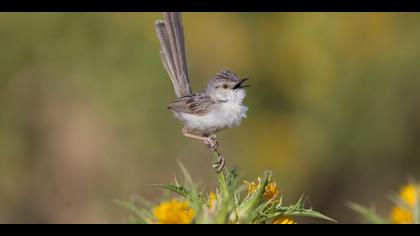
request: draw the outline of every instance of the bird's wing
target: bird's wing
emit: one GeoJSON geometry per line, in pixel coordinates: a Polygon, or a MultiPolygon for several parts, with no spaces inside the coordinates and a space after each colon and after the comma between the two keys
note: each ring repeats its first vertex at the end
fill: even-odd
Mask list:
{"type": "Polygon", "coordinates": [[[181,13],[177,12],[163,12],[164,20],[157,20],[155,26],[157,35],[159,39],[161,47],[160,55],[163,65],[170,77],[177,97],[183,97],[191,94],[191,90],[187,70],[186,57],[181,13]]]}
{"type": "Polygon", "coordinates": [[[210,110],[211,106],[215,102],[211,100],[209,95],[205,95],[204,93],[200,93],[198,94],[193,94],[179,98],[169,105],[168,108],[174,111],[183,113],[192,114],[200,116],[206,115],[210,110]]]}

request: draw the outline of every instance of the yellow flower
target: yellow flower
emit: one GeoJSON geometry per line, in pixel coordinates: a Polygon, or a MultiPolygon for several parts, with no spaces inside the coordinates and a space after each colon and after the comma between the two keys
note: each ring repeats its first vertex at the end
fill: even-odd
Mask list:
{"type": "Polygon", "coordinates": [[[396,206],[392,209],[391,214],[391,221],[396,224],[409,224],[413,223],[413,212],[412,214],[413,209],[412,209],[416,204],[418,200],[418,190],[416,185],[412,184],[408,184],[401,189],[400,193],[400,197],[403,203],[404,203],[409,207],[403,206],[396,206]]]}
{"type": "Polygon", "coordinates": [[[285,216],[278,216],[280,217],[276,217],[273,221],[272,224],[296,224],[298,223],[294,221],[291,217],[285,216]]]}
{"type": "Polygon", "coordinates": [[[250,182],[244,181],[248,186],[248,195],[250,195],[256,192],[257,188],[259,187],[259,182],[258,185],[253,182],[250,182]]]}
{"type": "MultiPolygon", "coordinates": [[[[263,196],[266,201],[268,201],[276,197],[279,191],[275,182],[270,181],[266,186],[265,189],[263,196]]],[[[259,176],[258,178],[258,184],[251,182],[244,181],[247,185],[248,183],[248,195],[250,195],[256,192],[257,188],[260,186],[261,182],[261,178],[259,176]]]]}
{"type": "Polygon", "coordinates": [[[408,206],[413,207],[417,201],[417,190],[416,185],[412,184],[410,184],[403,187],[400,192],[400,196],[401,198],[408,206]]]}
{"type": "Polygon", "coordinates": [[[266,201],[270,200],[276,197],[278,193],[278,189],[276,184],[275,182],[271,182],[269,183],[268,183],[265,189],[263,196],[266,201]]]}
{"type": "Polygon", "coordinates": [[[413,222],[413,217],[411,212],[407,210],[397,206],[393,208],[391,214],[391,219],[394,224],[412,224],[413,222]]]}
{"type": "Polygon", "coordinates": [[[217,198],[214,192],[210,192],[209,195],[208,202],[208,206],[211,210],[214,207],[216,202],[217,198]]]}
{"type": "Polygon", "coordinates": [[[187,224],[191,223],[195,215],[195,211],[189,207],[188,201],[180,201],[174,198],[173,200],[161,203],[161,204],[153,209],[153,213],[155,217],[158,221],[158,223],[165,224],[187,224]]]}

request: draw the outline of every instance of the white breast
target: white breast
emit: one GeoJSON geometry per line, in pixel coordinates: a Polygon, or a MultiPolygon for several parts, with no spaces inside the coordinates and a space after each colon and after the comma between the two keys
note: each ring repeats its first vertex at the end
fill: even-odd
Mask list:
{"type": "Polygon", "coordinates": [[[238,126],[243,118],[246,118],[246,113],[248,108],[242,104],[242,102],[245,96],[245,92],[242,90],[231,94],[231,96],[226,99],[226,102],[221,102],[213,105],[211,111],[207,114],[203,116],[199,116],[191,114],[181,113],[183,114],[178,114],[178,118],[184,121],[185,125],[190,128],[202,132],[207,133],[211,133],[220,131],[226,128],[230,128],[234,126],[238,126]]]}

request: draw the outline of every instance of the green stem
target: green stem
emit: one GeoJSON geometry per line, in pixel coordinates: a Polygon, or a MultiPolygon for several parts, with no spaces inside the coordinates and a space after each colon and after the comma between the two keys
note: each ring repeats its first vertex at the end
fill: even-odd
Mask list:
{"type": "MultiPolygon", "coordinates": [[[[217,179],[219,187],[219,190],[221,194],[221,208],[218,215],[216,219],[216,223],[220,224],[224,224],[227,220],[230,207],[230,196],[225,174],[225,167],[223,167],[222,170],[217,173],[217,179]]],[[[214,152],[215,156],[215,161],[217,161],[220,155],[216,152],[214,152]]]]}
{"type": "MultiPolygon", "coordinates": [[[[225,172],[225,167],[223,167],[223,169],[217,173],[217,178],[221,193],[223,199],[227,199],[229,196],[229,192],[226,179],[225,172]]],[[[219,157],[218,153],[217,152],[213,152],[215,153],[215,161],[217,161],[219,157]]]]}

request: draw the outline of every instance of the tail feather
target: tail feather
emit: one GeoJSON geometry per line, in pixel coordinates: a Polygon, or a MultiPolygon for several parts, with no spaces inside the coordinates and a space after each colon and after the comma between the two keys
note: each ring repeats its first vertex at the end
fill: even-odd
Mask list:
{"type": "Polygon", "coordinates": [[[173,83],[174,87],[175,87],[177,83],[176,78],[176,72],[174,59],[172,53],[171,46],[170,46],[168,33],[166,28],[166,24],[164,21],[158,20],[155,26],[157,35],[161,45],[161,49],[160,54],[162,62],[163,65],[170,77],[173,83]]]}
{"type": "Polygon", "coordinates": [[[171,22],[173,27],[173,31],[176,45],[178,68],[178,76],[185,76],[188,82],[188,76],[186,60],[185,49],[184,37],[182,20],[181,15],[181,13],[165,13],[166,16],[167,14],[167,18],[171,18],[171,22]]]}
{"type": "MultiPolygon", "coordinates": [[[[176,82],[177,83],[174,70],[169,66],[172,64],[168,64],[167,59],[167,57],[166,57],[164,52],[162,51],[160,51],[160,53],[161,61],[171,80],[175,87],[176,82]]],[[[177,92],[176,90],[175,92],[177,92]]]]}
{"type": "Polygon", "coordinates": [[[183,31],[181,14],[176,12],[166,12],[164,15],[164,21],[158,20],[155,25],[157,34],[161,47],[161,58],[163,65],[170,77],[172,81],[176,95],[180,97],[192,94],[189,82],[186,61],[184,39],[183,31]]]}

